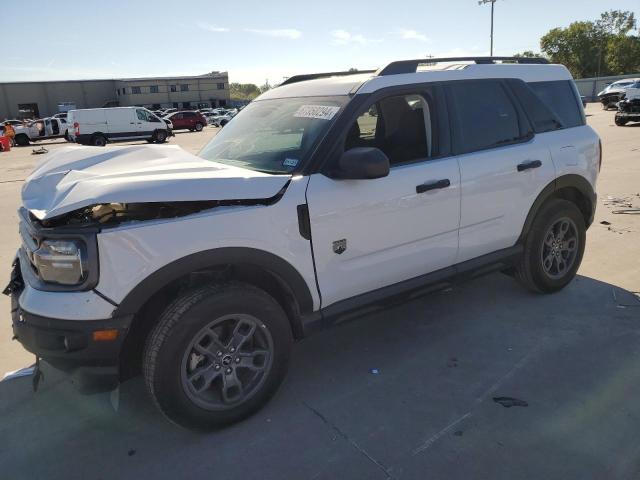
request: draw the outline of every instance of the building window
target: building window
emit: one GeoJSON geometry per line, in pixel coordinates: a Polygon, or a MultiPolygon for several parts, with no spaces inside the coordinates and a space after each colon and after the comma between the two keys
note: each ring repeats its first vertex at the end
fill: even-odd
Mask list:
{"type": "Polygon", "coordinates": [[[224,99],[220,99],[219,102],[219,106],[223,107],[226,106],[226,100],[224,99]]]}
{"type": "Polygon", "coordinates": [[[175,85],[170,85],[170,92],[177,92],[177,86],[175,85]]]}
{"type": "Polygon", "coordinates": [[[183,102],[183,108],[188,109],[192,108],[191,107],[191,106],[190,102],[183,102]]]}
{"type": "Polygon", "coordinates": [[[223,90],[225,88],[225,84],[223,83],[217,83],[217,89],[219,90],[223,90]]]}
{"type": "Polygon", "coordinates": [[[185,91],[189,91],[189,85],[187,84],[181,84],[180,87],[180,91],[185,92],[185,91]]]}
{"type": "Polygon", "coordinates": [[[150,93],[159,93],[159,89],[157,85],[154,85],[150,86],[150,93]]]}
{"type": "Polygon", "coordinates": [[[131,87],[131,90],[132,94],[141,94],[141,87],[137,86],[133,86],[135,87],[131,87]]]}
{"type": "Polygon", "coordinates": [[[173,108],[174,108],[178,109],[179,107],[179,103],[175,102],[173,104],[173,108]]]}

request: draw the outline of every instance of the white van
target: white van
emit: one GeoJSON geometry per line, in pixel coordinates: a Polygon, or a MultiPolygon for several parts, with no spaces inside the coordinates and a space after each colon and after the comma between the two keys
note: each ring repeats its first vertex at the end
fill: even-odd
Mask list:
{"type": "Polygon", "coordinates": [[[171,123],[161,119],[145,108],[137,107],[117,107],[115,108],[104,108],[73,110],[68,111],[68,124],[73,128],[69,128],[69,137],[70,141],[86,145],[105,146],[107,142],[145,139],[149,142],[163,143],[172,133],[172,127],[171,123]]]}

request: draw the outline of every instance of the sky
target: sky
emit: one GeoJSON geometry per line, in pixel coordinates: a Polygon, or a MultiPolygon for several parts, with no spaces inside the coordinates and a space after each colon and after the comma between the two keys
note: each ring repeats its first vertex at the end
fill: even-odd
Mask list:
{"type": "MultiPolygon", "coordinates": [[[[294,74],[380,67],[393,60],[439,56],[483,55],[489,54],[490,5],[479,5],[477,0],[395,0],[391,1],[301,0],[239,1],[171,0],[33,0],[23,1],[7,0],[2,2],[0,25],[3,41],[3,58],[0,64],[0,81],[21,81],[185,75],[196,75],[214,71],[228,71],[231,82],[264,84],[267,79],[273,85],[294,74]]],[[[494,55],[509,55],[526,50],[539,51],[539,38],[552,28],[567,25],[576,20],[594,20],[607,9],[632,10],[640,18],[640,0],[496,0],[494,55]]]]}

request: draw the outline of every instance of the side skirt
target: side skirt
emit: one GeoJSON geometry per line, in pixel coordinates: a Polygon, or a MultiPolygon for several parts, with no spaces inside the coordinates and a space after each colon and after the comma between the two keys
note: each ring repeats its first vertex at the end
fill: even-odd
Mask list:
{"type": "Polygon", "coordinates": [[[340,301],[313,313],[303,316],[302,323],[305,337],[338,323],[376,311],[440,290],[447,288],[452,285],[513,266],[523,253],[523,245],[517,245],[417,277],[384,287],[340,301]]]}

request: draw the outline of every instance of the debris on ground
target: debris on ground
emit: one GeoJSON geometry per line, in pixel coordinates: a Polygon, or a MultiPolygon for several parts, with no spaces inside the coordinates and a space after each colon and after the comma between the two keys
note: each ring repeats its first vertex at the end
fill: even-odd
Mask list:
{"type": "Polygon", "coordinates": [[[612,213],[615,214],[640,214],[640,208],[629,208],[627,209],[617,210],[613,210],[612,213]]]}
{"type": "Polygon", "coordinates": [[[460,430],[456,431],[454,433],[455,436],[462,436],[464,432],[460,430]]]}
{"type": "Polygon", "coordinates": [[[493,401],[501,405],[506,408],[517,406],[522,407],[528,407],[528,402],[516,398],[508,397],[493,397],[493,401]]]}
{"type": "Polygon", "coordinates": [[[132,456],[136,454],[136,450],[134,449],[130,449],[128,452],[128,456],[132,456]]]}
{"type": "Polygon", "coordinates": [[[611,223],[607,221],[604,220],[600,222],[600,224],[605,225],[611,225],[611,223]]]}
{"type": "Polygon", "coordinates": [[[370,373],[373,374],[379,374],[379,370],[375,368],[374,368],[370,370],[370,373]]]}
{"type": "Polygon", "coordinates": [[[32,151],[32,155],[43,154],[49,153],[48,152],[48,150],[44,147],[42,147],[38,149],[33,149],[32,151]]]}

